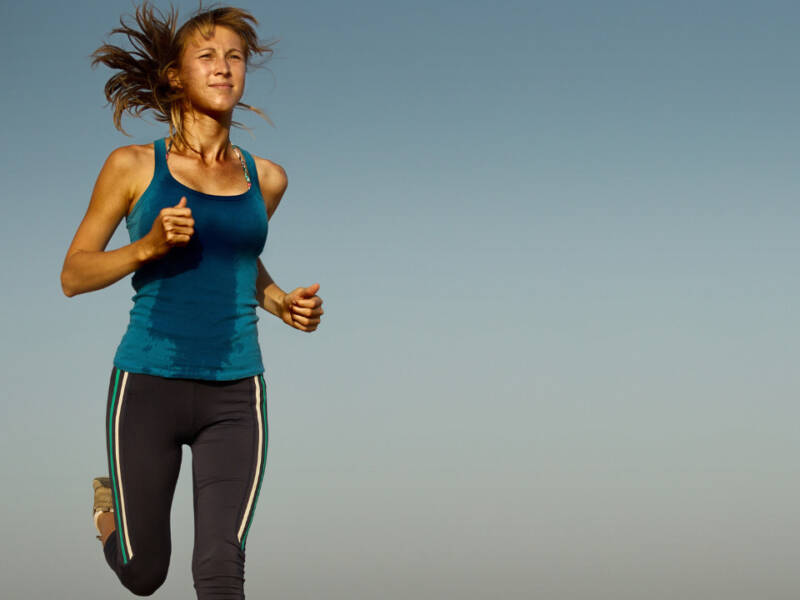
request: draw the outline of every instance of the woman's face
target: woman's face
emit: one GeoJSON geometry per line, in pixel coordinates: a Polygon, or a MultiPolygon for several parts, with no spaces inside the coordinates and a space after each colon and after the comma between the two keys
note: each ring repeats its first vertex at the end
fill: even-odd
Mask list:
{"type": "Polygon", "coordinates": [[[244,93],[246,66],[244,42],[236,32],[226,26],[216,26],[211,37],[207,39],[197,31],[189,37],[181,53],[179,68],[170,74],[170,80],[174,85],[183,89],[192,106],[196,111],[217,114],[232,112],[244,93]]]}

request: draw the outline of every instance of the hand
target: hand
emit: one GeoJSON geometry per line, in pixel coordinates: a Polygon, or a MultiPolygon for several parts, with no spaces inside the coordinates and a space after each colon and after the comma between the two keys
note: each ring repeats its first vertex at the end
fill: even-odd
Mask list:
{"type": "Polygon", "coordinates": [[[319,324],[321,316],[324,312],[321,307],[322,299],[315,294],[319,289],[319,284],[315,283],[308,287],[299,287],[284,296],[282,308],[279,315],[285,323],[300,330],[310,332],[315,330],[319,324]]]}
{"type": "Polygon", "coordinates": [[[165,255],[172,247],[184,246],[188,244],[194,232],[194,220],[191,213],[191,209],[187,207],[187,201],[184,195],[176,206],[163,208],[155,219],[150,232],[147,234],[149,251],[149,258],[159,258],[165,255]]]}

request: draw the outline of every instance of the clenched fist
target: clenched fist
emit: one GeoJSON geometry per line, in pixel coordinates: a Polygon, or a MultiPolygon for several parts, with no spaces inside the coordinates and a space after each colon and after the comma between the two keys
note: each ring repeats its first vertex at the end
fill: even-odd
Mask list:
{"type": "Polygon", "coordinates": [[[194,232],[194,220],[192,216],[191,209],[187,207],[187,201],[184,195],[176,206],[163,208],[154,221],[151,229],[147,236],[151,259],[159,258],[165,255],[172,247],[184,246],[188,244],[194,232]]]}
{"type": "Polygon", "coordinates": [[[311,332],[317,329],[323,313],[322,304],[322,299],[316,295],[320,288],[320,284],[316,283],[308,287],[299,287],[291,292],[287,293],[283,300],[283,305],[279,315],[286,324],[303,331],[311,332]]]}

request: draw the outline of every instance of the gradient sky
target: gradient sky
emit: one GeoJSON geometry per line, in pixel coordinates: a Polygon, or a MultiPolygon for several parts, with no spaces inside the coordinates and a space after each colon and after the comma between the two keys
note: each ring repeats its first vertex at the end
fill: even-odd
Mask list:
{"type": "MultiPolygon", "coordinates": [[[[238,3],[258,16],[263,39],[281,38],[268,68],[250,71],[244,100],[265,110],[277,127],[243,114],[253,133],[234,131],[234,142],[285,167],[290,185],[272,221],[263,261],[284,290],[319,281],[326,311],[320,330],[306,335],[261,312],[260,339],[267,372],[270,433],[267,473],[248,544],[246,592],[250,598],[357,600],[532,598],[551,600],[796,599],[800,594],[798,345],[798,141],[800,134],[800,6],[796,2],[690,1],[318,1],[238,3]]],[[[128,278],[99,292],[66,299],[59,288],[60,267],[104,159],[118,145],[149,142],[165,133],[153,120],[126,120],[130,139],[115,130],[101,90],[110,72],[89,67],[89,56],[132,4],[126,0],[2,2],[2,127],[4,146],[0,265],[3,275],[0,356],[5,397],[0,407],[1,581],[3,598],[129,599],[103,561],[90,519],[91,479],[106,470],[103,424],[110,362],[127,322],[132,292],[128,278]]],[[[174,600],[191,597],[191,453],[186,451],[173,513],[173,559],[167,584],[153,597],[174,600]]],[[[128,243],[121,227],[109,248],[128,243]]],[[[184,18],[197,3],[179,1],[184,18]]]]}

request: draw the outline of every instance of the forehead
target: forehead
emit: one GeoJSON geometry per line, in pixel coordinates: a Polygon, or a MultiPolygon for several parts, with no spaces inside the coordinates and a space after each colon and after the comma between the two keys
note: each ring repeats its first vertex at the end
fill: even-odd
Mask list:
{"type": "Polygon", "coordinates": [[[236,48],[243,51],[245,50],[245,44],[241,37],[233,30],[225,26],[217,25],[205,36],[201,30],[196,30],[190,34],[186,40],[185,49],[191,49],[212,46],[219,46],[227,49],[236,48]]]}

